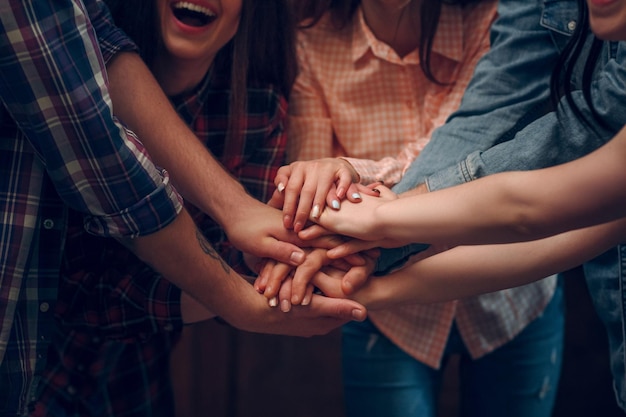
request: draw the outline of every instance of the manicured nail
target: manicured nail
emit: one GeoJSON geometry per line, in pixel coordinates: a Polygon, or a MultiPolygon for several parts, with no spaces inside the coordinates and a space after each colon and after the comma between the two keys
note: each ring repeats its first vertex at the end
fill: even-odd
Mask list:
{"type": "Polygon", "coordinates": [[[281,193],[284,191],[285,187],[286,186],[282,183],[279,183],[277,187],[277,188],[280,194],[281,193]]]}
{"type": "Polygon", "coordinates": [[[269,306],[272,307],[276,307],[278,305],[278,301],[277,297],[274,297],[269,300],[269,306]]]}
{"type": "Polygon", "coordinates": [[[315,205],[312,210],[311,213],[311,217],[315,219],[319,218],[320,213],[320,209],[319,205],[315,205]]]}
{"type": "Polygon", "coordinates": [[[285,313],[290,311],[291,307],[291,303],[289,302],[290,301],[285,299],[281,301],[281,311],[285,312],[285,313]]]}
{"type": "Polygon", "coordinates": [[[352,198],[356,199],[360,199],[362,198],[360,194],[358,193],[353,193],[352,196],[352,198]]]}
{"type": "Polygon", "coordinates": [[[332,208],[337,210],[340,209],[340,204],[338,200],[333,200],[331,203],[332,208]]]}

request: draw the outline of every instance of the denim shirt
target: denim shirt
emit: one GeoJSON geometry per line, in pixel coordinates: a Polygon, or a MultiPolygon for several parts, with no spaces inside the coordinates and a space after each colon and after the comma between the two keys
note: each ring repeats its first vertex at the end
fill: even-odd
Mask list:
{"type": "MultiPolygon", "coordinates": [[[[559,106],[559,114],[549,111],[549,79],[555,61],[576,26],[577,14],[576,0],[500,0],[499,18],[492,27],[492,48],[478,65],[460,107],[436,133],[420,155],[407,170],[402,180],[393,190],[398,193],[406,191],[425,181],[430,191],[455,185],[501,171],[536,169],[561,163],[583,156],[607,142],[626,122],[626,111],[619,111],[626,101],[626,42],[606,43],[592,85],[593,104],[608,125],[606,129],[598,126],[596,134],[591,134],[567,106],[559,106]]],[[[626,411],[626,374],[624,345],[626,258],[626,247],[619,246],[583,266],[595,307],[607,330],[611,352],[611,365],[618,404],[626,411]]],[[[384,250],[378,267],[397,264],[398,260],[408,249],[384,250]]],[[[580,94],[573,95],[585,115],[590,115],[580,94]]]]}

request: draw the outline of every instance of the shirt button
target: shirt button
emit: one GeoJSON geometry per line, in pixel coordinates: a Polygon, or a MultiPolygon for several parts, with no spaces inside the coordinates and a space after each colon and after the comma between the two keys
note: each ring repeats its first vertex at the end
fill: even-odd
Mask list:
{"type": "Polygon", "coordinates": [[[573,21],[568,22],[567,26],[570,31],[574,31],[575,30],[577,26],[577,22],[572,20],[573,21]]]}
{"type": "Polygon", "coordinates": [[[43,227],[48,230],[52,229],[54,226],[54,221],[51,219],[45,219],[43,222],[43,227]]]}
{"type": "Polygon", "coordinates": [[[71,385],[70,384],[67,388],[67,392],[71,395],[75,395],[76,393],[76,388],[71,385]]]}
{"type": "Polygon", "coordinates": [[[46,302],[44,302],[40,304],[40,310],[42,313],[46,313],[49,309],[49,304],[46,302]]]}

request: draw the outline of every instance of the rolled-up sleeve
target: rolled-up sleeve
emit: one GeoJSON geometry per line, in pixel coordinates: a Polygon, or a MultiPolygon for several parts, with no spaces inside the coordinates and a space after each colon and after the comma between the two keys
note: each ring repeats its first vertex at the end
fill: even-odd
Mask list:
{"type": "Polygon", "coordinates": [[[173,220],[182,207],[180,198],[171,185],[166,173],[153,165],[140,141],[127,131],[113,116],[103,59],[96,39],[102,39],[109,58],[120,49],[133,48],[123,40],[123,33],[107,26],[106,13],[99,1],[58,0],[33,2],[10,0],[0,3],[0,95],[4,105],[42,161],[60,197],[71,207],[92,216],[88,226],[90,231],[109,236],[137,236],[154,232],[173,220]],[[87,12],[96,18],[97,34],[87,12]]]}

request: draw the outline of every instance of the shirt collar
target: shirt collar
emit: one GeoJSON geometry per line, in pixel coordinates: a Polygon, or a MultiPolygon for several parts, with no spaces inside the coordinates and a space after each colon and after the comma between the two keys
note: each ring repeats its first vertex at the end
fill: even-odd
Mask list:
{"type": "Polygon", "coordinates": [[[177,111],[188,125],[192,123],[203,108],[205,103],[209,96],[208,92],[212,89],[214,81],[212,67],[211,68],[201,82],[193,90],[171,97],[170,100],[177,111]],[[181,112],[180,110],[184,108],[187,111],[181,112]]]}
{"type": "MultiPolygon", "coordinates": [[[[443,4],[436,35],[434,41],[432,51],[435,53],[457,62],[461,62],[463,55],[464,36],[463,25],[463,9],[460,5],[443,4]]],[[[357,10],[356,23],[353,27],[352,42],[352,57],[355,62],[362,58],[370,49],[374,55],[382,59],[392,60],[394,58],[399,59],[393,50],[387,45],[377,39],[371,31],[365,21],[361,6],[357,10]]],[[[415,50],[404,58],[404,62],[410,62],[417,59],[415,50]]]]}

